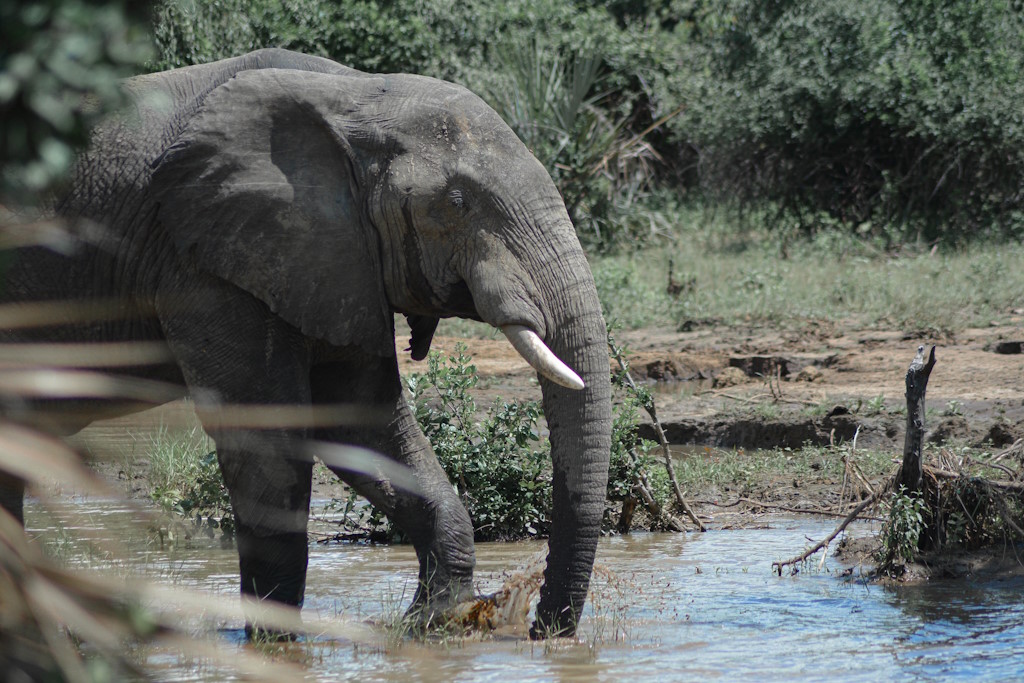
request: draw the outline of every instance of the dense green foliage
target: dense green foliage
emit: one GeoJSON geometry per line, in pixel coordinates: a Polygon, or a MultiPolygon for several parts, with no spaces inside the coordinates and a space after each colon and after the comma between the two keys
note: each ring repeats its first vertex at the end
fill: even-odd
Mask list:
{"type": "Polygon", "coordinates": [[[121,102],[117,85],[120,78],[138,71],[142,62],[152,55],[151,43],[143,28],[124,13],[123,3],[93,3],[82,0],[47,0],[27,3],[1,2],[0,7],[0,125],[0,200],[15,198],[21,206],[33,202],[67,174],[76,149],[85,143],[90,125],[103,113],[121,102]]]}
{"type": "MultiPolygon", "coordinates": [[[[479,411],[471,393],[480,380],[464,345],[459,344],[449,357],[431,351],[426,372],[405,379],[417,421],[430,441],[440,463],[470,514],[476,541],[509,540],[548,535],[551,522],[551,475],[550,444],[541,435],[542,408],[537,401],[497,401],[485,411],[479,411]]],[[[638,407],[651,398],[625,390],[618,382],[620,403],[615,409],[611,466],[607,492],[608,506],[604,527],[609,531],[616,529],[615,508],[622,500],[634,496],[633,489],[641,475],[649,481],[661,507],[667,508],[670,496],[666,476],[649,454],[651,444],[640,439],[637,433],[638,407]]],[[[340,507],[344,517],[344,525],[370,537],[393,540],[402,536],[376,508],[360,505],[353,493],[340,507]]],[[[650,524],[656,528],[660,523],[654,519],[650,524]]]]}
{"type": "Polygon", "coordinates": [[[460,345],[446,360],[438,353],[430,353],[427,372],[406,378],[418,422],[431,442],[438,459],[470,514],[476,540],[503,540],[546,534],[550,525],[551,497],[551,476],[549,446],[539,435],[540,405],[534,401],[496,402],[480,417],[470,392],[478,384],[478,377],[464,346],[460,345]]]}
{"type": "Polygon", "coordinates": [[[902,567],[905,563],[912,562],[917,554],[921,535],[925,525],[926,504],[920,495],[908,493],[901,485],[899,492],[893,492],[888,501],[889,511],[880,534],[882,544],[877,553],[875,558],[878,563],[878,571],[886,574],[895,572],[897,567],[902,567]]]}
{"type": "Polygon", "coordinates": [[[459,81],[489,99],[546,164],[562,190],[584,243],[591,249],[608,250],[660,232],[678,198],[768,209],[768,225],[790,237],[835,228],[896,242],[913,239],[961,241],[978,236],[1015,236],[1024,232],[1024,116],[1018,103],[1024,98],[1024,9],[1014,0],[936,2],[932,0],[607,0],[593,4],[529,0],[508,5],[475,0],[397,0],[386,4],[361,0],[227,0],[215,3],[168,0],[159,8],[155,31],[161,68],[234,55],[256,47],[274,45],[320,54],[368,71],[410,71],[459,81]],[[651,123],[684,108],[660,129],[646,132],[651,123]]]}
{"type": "Polygon", "coordinates": [[[690,104],[685,116],[674,124],[677,134],[700,149],[701,184],[719,194],[776,202],[779,228],[813,231],[837,222],[866,234],[892,230],[894,238],[917,232],[927,238],[965,239],[977,233],[1020,231],[1024,224],[1021,189],[1024,178],[1024,79],[1024,18],[1020,3],[918,0],[830,0],[757,2],[752,0],[718,0],[702,4],[714,14],[701,18],[698,44],[686,49],[702,76],[669,84],[690,104]]]}

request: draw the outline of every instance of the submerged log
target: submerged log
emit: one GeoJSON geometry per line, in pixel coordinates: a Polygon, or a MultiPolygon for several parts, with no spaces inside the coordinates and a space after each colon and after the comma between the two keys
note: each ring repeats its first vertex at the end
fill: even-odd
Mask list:
{"type": "Polygon", "coordinates": [[[918,346],[917,353],[906,374],[907,423],[902,466],[896,480],[897,487],[902,486],[909,492],[922,492],[923,471],[922,455],[925,425],[925,394],[930,373],[935,364],[935,346],[932,346],[927,361],[925,359],[925,346],[918,346]]]}

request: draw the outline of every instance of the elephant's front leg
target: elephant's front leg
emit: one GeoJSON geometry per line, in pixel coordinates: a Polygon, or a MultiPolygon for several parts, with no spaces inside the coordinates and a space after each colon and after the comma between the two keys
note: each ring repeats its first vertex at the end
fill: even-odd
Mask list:
{"type": "Polygon", "coordinates": [[[303,603],[308,559],[307,524],[309,511],[312,463],[304,454],[304,441],[309,435],[308,429],[285,428],[273,418],[284,405],[293,424],[295,411],[309,410],[310,398],[308,352],[304,338],[247,293],[209,277],[197,298],[170,296],[157,300],[167,341],[183,373],[205,430],[213,438],[235,517],[242,593],[299,607],[303,603]],[[244,410],[253,404],[267,407],[257,412],[244,410]]]}
{"type": "Polygon", "coordinates": [[[475,563],[472,525],[468,514],[437,460],[428,441],[419,427],[403,395],[395,357],[381,358],[355,351],[345,359],[315,366],[312,375],[313,400],[319,404],[355,402],[362,406],[373,406],[381,417],[374,425],[321,430],[317,435],[321,440],[360,445],[381,453],[410,468],[420,490],[415,494],[394,488],[386,478],[369,473],[339,468],[331,468],[347,483],[385,513],[412,541],[419,559],[419,585],[408,613],[426,624],[452,606],[473,596],[472,580],[475,563]]]}
{"type": "Polygon", "coordinates": [[[244,432],[212,429],[211,433],[216,444],[219,463],[229,492],[235,518],[242,594],[300,607],[303,603],[308,559],[307,523],[309,510],[312,462],[290,459],[301,447],[300,437],[287,431],[273,430],[244,432]]]}

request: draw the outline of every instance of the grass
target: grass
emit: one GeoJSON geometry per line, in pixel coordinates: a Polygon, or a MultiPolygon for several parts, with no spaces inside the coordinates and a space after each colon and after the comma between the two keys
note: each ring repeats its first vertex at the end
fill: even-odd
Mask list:
{"type": "MultiPolygon", "coordinates": [[[[844,447],[823,447],[807,446],[800,449],[779,448],[767,450],[753,450],[700,447],[676,456],[676,472],[682,488],[690,493],[729,489],[744,491],[760,490],[771,487],[773,481],[781,478],[791,482],[794,478],[804,484],[842,481],[844,470],[844,456],[850,452],[844,447]]],[[[857,450],[854,459],[860,469],[869,478],[881,478],[892,469],[892,453],[888,451],[857,450]]]]}
{"type": "Polygon", "coordinates": [[[209,532],[218,531],[226,538],[233,537],[234,523],[229,497],[220,472],[212,439],[197,425],[188,430],[173,432],[163,426],[153,434],[138,438],[142,443],[135,450],[147,454],[149,466],[147,477],[151,490],[150,497],[164,509],[192,519],[200,529],[209,532]]]}
{"type": "MultiPolygon", "coordinates": [[[[785,323],[789,327],[813,326],[823,321],[849,320],[866,328],[897,329],[911,333],[945,334],[1006,321],[1024,306],[1024,244],[978,244],[959,249],[905,246],[898,252],[886,251],[876,244],[832,231],[810,240],[787,242],[765,228],[740,229],[729,213],[683,208],[670,211],[676,226],[673,237],[629,253],[591,257],[590,262],[607,321],[631,330],[653,326],[681,329],[709,323],[728,325],[785,323]],[[676,297],[667,293],[670,260],[673,279],[683,289],[676,297]]],[[[487,324],[459,319],[444,319],[438,327],[438,336],[495,339],[501,334],[487,324]]]]}
{"type": "Polygon", "coordinates": [[[977,244],[961,249],[905,248],[897,254],[883,252],[871,243],[832,234],[782,247],[779,238],[762,230],[744,232],[725,226],[725,218],[693,209],[676,217],[682,227],[671,242],[629,254],[592,258],[591,265],[607,318],[631,329],[652,326],[684,327],[711,322],[729,325],[784,322],[791,326],[826,320],[852,320],[867,327],[946,333],[1006,320],[1024,303],[1024,245],[997,245],[977,244]],[[670,259],[674,263],[673,280],[684,288],[677,297],[666,292],[670,259]]]}
{"type": "Polygon", "coordinates": [[[166,426],[161,426],[155,433],[137,437],[136,440],[141,442],[139,451],[147,454],[149,465],[149,482],[155,488],[180,488],[190,480],[194,480],[203,470],[203,458],[214,449],[212,440],[200,427],[196,426],[178,433],[172,433],[166,426]]]}

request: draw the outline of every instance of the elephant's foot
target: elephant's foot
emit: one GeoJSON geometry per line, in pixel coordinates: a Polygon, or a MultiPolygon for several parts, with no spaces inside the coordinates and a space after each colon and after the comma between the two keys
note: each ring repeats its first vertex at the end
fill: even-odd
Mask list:
{"type": "Polygon", "coordinates": [[[255,644],[267,644],[295,642],[299,638],[299,634],[286,630],[281,630],[267,627],[256,624],[247,623],[245,627],[245,634],[248,641],[255,644]]]}
{"type": "Polygon", "coordinates": [[[531,640],[543,640],[553,638],[568,637],[572,637],[576,634],[577,624],[575,618],[571,617],[565,619],[553,618],[546,620],[536,619],[530,627],[529,635],[531,640]]]}
{"type": "Polygon", "coordinates": [[[421,633],[436,627],[444,627],[458,620],[457,616],[461,606],[471,603],[476,599],[471,576],[441,581],[434,581],[421,585],[404,617],[404,621],[413,632],[421,633]]]}
{"type": "Polygon", "coordinates": [[[531,626],[529,634],[532,640],[539,640],[560,637],[572,637],[576,633],[579,617],[579,610],[573,609],[572,605],[556,610],[552,610],[545,607],[543,596],[537,608],[536,618],[531,626]]]}

